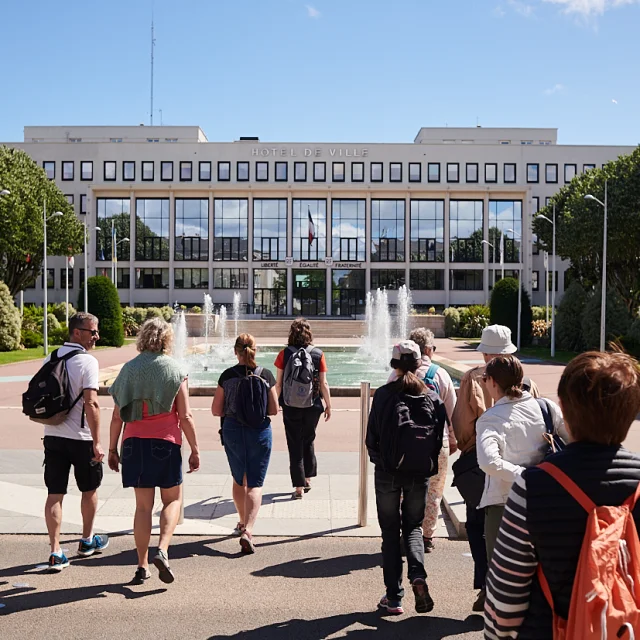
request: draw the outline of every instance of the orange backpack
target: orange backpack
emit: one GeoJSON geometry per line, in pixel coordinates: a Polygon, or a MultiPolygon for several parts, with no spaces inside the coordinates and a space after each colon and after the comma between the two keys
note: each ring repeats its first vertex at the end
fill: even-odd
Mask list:
{"type": "Polygon", "coordinates": [[[537,574],[543,592],[553,612],[553,640],[634,640],[636,632],[640,632],[640,544],[632,512],[640,495],[640,483],[634,493],[620,506],[598,506],[559,468],[548,462],[542,462],[539,467],[554,478],[589,514],[576,572],[570,604],[568,621],[555,614],[551,590],[539,564],[537,574]]]}

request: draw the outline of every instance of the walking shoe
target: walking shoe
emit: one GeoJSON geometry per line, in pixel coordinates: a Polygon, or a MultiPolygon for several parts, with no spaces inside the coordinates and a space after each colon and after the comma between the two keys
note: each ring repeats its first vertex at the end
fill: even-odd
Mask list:
{"type": "Polygon", "coordinates": [[[243,553],[247,554],[251,554],[255,553],[255,545],[253,544],[251,534],[244,530],[240,539],[240,545],[243,553]]]}
{"type": "Polygon", "coordinates": [[[244,531],[245,528],[243,523],[239,522],[238,522],[232,533],[232,535],[237,537],[241,536],[244,531]]]}
{"type": "Polygon", "coordinates": [[[389,613],[393,615],[399,615],[404,614],[404,610],[401,603],[401,600],[389,600],[386,595],[381,598],[379,602],[378,607],[384,609],[389,613]]]}
{"type": "Polygon", "coordinates": [[[474,603],[472,607],[472,611],[477,612],[482,612],[484,611],[486,596],[486,588],[482,588],[479,592],[477,598],[474,603]]]}
{"type": "Polygon", "coordinates": [[[311,489],[312,487],[310,482],[306,481],[305,484],[304,489],[304,493],[308,493],[311,489]]]}
{"type": "Polygon", "coordinates": [[[425,580],[418,578],[413,581],[412,586],[415,599],[415,609],[417,613],[427,613],[433,610],[434,606],[434,603],[431,597],[425,580]]]}
{"type": "Polygon", "coordinates": [[[97,552],[101,552],[109,546],[109,538],[105,535],[94,535],[91,543],[87,543],[81,540],[78,549],[78,555],[85,557],[90,556],[97,552]]]}
{"type": "Polygon", "coordinates": [[[169,565],[168,557],[165,551],[159,548],[157,553],[153,560],[155,566],[159,572],[159,577],[162,582],[169,584],[174,581],[175,577],[169,565]]]}
{"type": "Polygon", "coordinates": [[[63,552],[61,555],[53,554],[53,553],[49,556],[48,567],[48,573],[58,573],[62,571],[62,569],[69,566],[69,560],[63,552]]]}
{"type": "Polygon", "coordinates": [[[145,581],[151,577],[150,573],[146,568],[142,567],[138,567],[130,584],[135,585],[142,585],[145,581]]]}
{"type": "Polygon", "coordinates": [[[431,553],[434,549],[435,547],[432,538],[423,537],[424,547],[424,552],[427,553],[431,553]]]}
{"type": "Polygon", "coordinates": [[[292,499],[297,500],[299,500],[303,498],[303,492],[294,491],[292,494],[292,499]]]}

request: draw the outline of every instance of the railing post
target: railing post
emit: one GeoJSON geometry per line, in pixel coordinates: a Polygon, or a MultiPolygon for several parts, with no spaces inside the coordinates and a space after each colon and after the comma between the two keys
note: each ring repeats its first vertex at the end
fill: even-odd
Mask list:
{"type": "Polygon", "coordinates": [[[369,462],[368,453],[365,440],[366,436],[368,419],[370,407],[370,382],[362,380],[360,392],[360,414],[359,473],[358,514],[358,526],[363,527],[367,526],[368,516],[368,466],[369,462]]]}

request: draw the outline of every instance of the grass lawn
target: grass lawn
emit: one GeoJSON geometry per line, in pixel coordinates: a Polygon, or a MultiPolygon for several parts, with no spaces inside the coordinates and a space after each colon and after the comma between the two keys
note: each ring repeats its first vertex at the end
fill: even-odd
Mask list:
{"type": "Polygon", "coordinates": [[[572,359],[578,355],[576,352],[566,351],[556,349],[556,355],[552,358],[550,354],[550,347],[545,347],[534,346],[530,347],[521,348],[520,355],[563,364],[568,364],[572,359]]]}
{"type": "MultiPolygon", "coordinates": [[[[32,360],[35,360],[44,358],[44,350],[42,346],[34,348],[25,349],[8,352],[0,352],[0,366],[10,364],[32,360]]],[[[109,346],[97,346],[95,350],[107,349],[114,348],[109,346]]],[[[50,353],[61,345],[52,345],[48,348],[50,353]]]]}

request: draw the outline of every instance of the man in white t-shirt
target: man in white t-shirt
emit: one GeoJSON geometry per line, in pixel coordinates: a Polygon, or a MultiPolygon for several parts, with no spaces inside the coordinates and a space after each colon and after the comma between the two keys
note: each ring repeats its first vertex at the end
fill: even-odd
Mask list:
{"type": "Polygon", "coordinates": [[[73,465],[77,488],[82,492],[81,507],[83,523],[83,532],[78,551],[79,556],[87,557],[108,547],[108,536],[93,534],[93,526],[98,504],[97,491],[103,476],[102,460],[104,455],[100,440],[100,409],[98,401],[99,373],[98,360],[87,352],[93,348],[99,339],[98,319],[91,314],[79,312],[69,319],[69,341],[56,351],[60,357],[72,352],[78,352],[66,362],[71,398],[81,398],[69,412],[64,422],[55,426],[45,425],[44,436],[44,479],[49,493],[45,507],[45,518],[50,539],[51,551],[49,562],[49,571],[58,572],[70,564],[60,546],[60,532],[62,520],[62,502],[67,490],[70,470],[73,465]]]}

